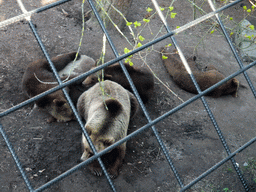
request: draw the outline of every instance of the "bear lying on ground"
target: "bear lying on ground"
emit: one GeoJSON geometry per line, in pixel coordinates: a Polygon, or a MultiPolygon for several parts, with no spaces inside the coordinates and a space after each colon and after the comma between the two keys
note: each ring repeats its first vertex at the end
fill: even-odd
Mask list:
{"type": "MultiPolygon", "coordinates": [[[[161,52],[161,56],[163,54],[169,58],[165,59],[162,59],[165,66],[168,72],[172,78],[175,83],[181,88],[188,92],[196,94],[198,93],[194,85],[179,56],[176,50],[172,52],[168,51],[168,48],[164,48],[161,52]]],[[[187,61],[199,86],[202,91],[210,87],[226,77],[221,73],[213,66],[209,66],[205,68],[205,71],[201,71],[196,67],[195,58],[188,58],[187,61]]],[[[232,79],[223,84],[207,94],[205,95],[215,97],[219,97],[223,95],[231,95],[235,97],[237,96],[238,86],[239,88],[239,82],[236,78],[232,78],[232,79]]]]}
{"type": "MultiPolygon", "coordinates": [[[[96,84],[88,90],[86,91],[79,97],[77,105],[78,112],[82,118],[86,120],[85,128],[93,143],[98,153],[126,136],[130,119],[136,112],[138,108],[138,104],[134,95],[120,85],[111,81],[107,80],[96,84]]],[[[103,156],[102,158],[107,164],[107,169],[111,177],[114,178],[118,176],[119,172],[118,172],[124,158],[126,149],[126,142],[125,142],[103,156]]],[[[81,158],[82,162],[94,155],[83,133],[82,135],[82,145],[83,153],[81,158]]],[[[97,161],[96,160],[90,164],[90,171],[97,176],[102,176],[102,171],[97,161]]]]}
{"type": "MultiPolygon", "coordinates": [[[[57,86],[57,81],[51,69],[49,64],[46,59],[40,59],[34,62],[33,62],[28,65],[23,76],[22,83],[22,88],[25,93],[29,98],[33,97],[50,89],[57,86]]],[[[59,122],[64,122],[69,121],[74,119],[74,115],[61,89],[57,91],[39,99],[35,102],[38,107],[50,113],[51,117],[46,121],[51,122],[56,120],[59,122]]],[[[70,80],[78,75],[78,70],[74,70],[76,73],[66,74],[63,70],[66,66],[73,62],[77,53],[75,52],[65,54],[61,55],[52,58],[52,61],[55,66],[57,71],[63,71],[60,74],[61,80],[70,80]]],[[[81,82],[77,82],[71,85],[65,89],[70,90],[72,100],[75,104],[80,95],[86,90],[82,85],[82,81],[81,82]]],[[[76,64],[83,66],[87,64],[85,61],[83,56],[79,55],[77,59],[76,64]]],[[[79,68],[79,69],[82,74],[83,68],[79,68]]]]}

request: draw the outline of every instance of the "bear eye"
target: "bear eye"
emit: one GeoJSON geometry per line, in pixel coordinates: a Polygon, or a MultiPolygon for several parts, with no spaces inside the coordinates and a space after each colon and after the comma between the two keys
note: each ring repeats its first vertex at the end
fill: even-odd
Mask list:
{"type": "Polygon", "coordinates": [[[103,141],[104,146],[108,147],[109,146],[112,144],[111,142],[107,141],[103,141]]]}
{"type": "Polygon", "coordinates": [[[92,157],[94,154],[91,152],[89,152],[89,157],[92,157]]]}
{"type": "Polygon", "coordinates": [[[56,103],[57,108],[58,107],[62,107],[65,103],[64,101],[59,101],[57,102],[56,103]]]}
{"type": "Polygon", "coordinates": [[[92,133],[91,128],[90,130],[87,126],[86,128],[86,132],[88,133],[89,137],[92,133]]]}

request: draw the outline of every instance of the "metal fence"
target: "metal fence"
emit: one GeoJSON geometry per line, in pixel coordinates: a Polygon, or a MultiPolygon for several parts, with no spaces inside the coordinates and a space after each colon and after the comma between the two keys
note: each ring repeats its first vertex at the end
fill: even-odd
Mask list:
{"type": "MultiPolygon", "coordinates": [[[[256,141],[256,137],[245,144],[232,153],[231,152],[210,108],[205,99],[204,95],[221,85],[227,81],[242,73],[246,79],[253,94],[256,98],[256,91],[251,81],[246,72],[250,68],[256,65],[256,61],[253,62],[246,66],[243,66],[241,59],[237,53],[218,14],[220,12],[243,1],[244,0],[236,0],[216,10],[214,7],[212,0],[207,0],[212,10],[213,11],[191,22],[184,25],[177,29],[173,30],[168,26],[156,1],[152,0],[152,1],[168,33],[126,54],[119,56],[119,55],[92,1],[93,0],[88,0],[92,10],[94,13],[116,57],[116,58],[67,82],[62,82],[38,34],[35,29],[35,27],[30,18],[32,14],[41,12],[53,7],[69,1],[71,0],[62,0],[51,4],[29,12],[25,11],[25,7],[21,8],[24,14],[18,16],[7,20],[0,23],[0,28],[16,21],[21,20],[26,18],[31,29],[46,58],[50,65],[57,80],[59,85],[47,91],[21,103],[5,111],[0,113],[0,118],[5,116],[46,95],[62,89],[68,101],[87,140],[95,155],[87,160],[79,164],[36,189],[34,189],[21,164],[7,136],[1,123],[0,124],[0,131],[26,184],[27,188],[32,192],[42,191],[76,171],[94,160],[98,160],[99,163],[103,171],[112,190],[116,191],[115,187],[101,159],[101,156],[121,144],[125,142],[147,129],[151,128],[159,144],[164,155],[180,186],[180,191],[185,191],[210,174],[226,162],[231,161],[234,168],[244,188],[244,192],[250,190],[244,178],[242,173],[234,159],[235,155],[245,149],[256,141]],[[208,19],[215,16],[234,55],[241,69],[239,70],[213,86],[201,92],[193,74],[189,73],[192,80],[198,92],[198,94],[190,99],[155,119],[152,121],[122,61],[125,58],[131,55],[167,38],[170,38],[178,51],[183,64],[189,69],[189,67],[182,51],[176,41],[174,35],[179,33],[208,19]],[[115,63],[119,62],[131,86],[134,93],[138,100],[143,112],[147,119],[148,123],[144,126],[135,131],[106,149],[98,153],[95,149],[71,100],[68,94],[64,88],[78,80],[82,79],[95,72],[115,63]],[[188,184],[184,185],[174,164],[165,146],[154,125],[188,105],[200,98],[210,118],[228,156],[224,159],[216,164],[198,177],[188,184]]],[[[22,5],[21,1],[18,0],[22,5]]]]}

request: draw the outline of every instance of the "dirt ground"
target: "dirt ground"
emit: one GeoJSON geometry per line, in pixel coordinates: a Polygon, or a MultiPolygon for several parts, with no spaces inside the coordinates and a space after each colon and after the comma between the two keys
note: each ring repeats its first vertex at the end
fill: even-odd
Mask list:
{"type": "MultiPolygon", "coordinates": [[[[32,111],[32,104],[4,117],[0,120],[32,184],[35,189],[79,163],[80,157],[82,153],[80,145],[81,139],[81,131],[76,121],[65,123],[46,123],[48,115],[37,109],[32,111]]],[[[156,125],[157,130],[166,145],[175,166],[184,184],[188,183],[227,156],[201,101],[197,100],[156,125]]],[[[118,178],[113,181],[117,191],[141,192],[148,191],[178,191],[180,187],[163,154],[151,130],[151,128],[127,142],[127,152],[118,178]]],[[[22,75],[28,63],[44,57],[26,21],[20,21],[0,29],[0,113],[26,100],[21,88],[22,75]]],[[[205,97],[232,152],[256,136],[255,121],[255,110],[256,102],[243,76],[239,74],[238,79],[246,88],[241,87],[238,92],[238,97],[226,96],[219,98],[205,97]]],[[[81,2],[75,0],[32,16],[32,20],[35,25],[48,53],[52,57],[60,54],[77,50],[79,43],[82,23],[81,16],[81,2]]],[[[207,21],[174,36],[187,57],[192,55],[195,47],[198,65],[202,67],[210,64],[214,65],[227,76],[239,69],[234,57],[219,28],[212,34],[206,34],[213,21],[207,21]]],[[[228,162],[187,191],[199,192],[210,191],[229,191],[240,192],[243,188],[230,162],[228,162]]],[[[97,177],[91,174],[86,167],[69,176],[45,191],[53,191],[68,192],[75,191],[111,191],[105,177],[97,177]]],[[[0,137],[0,192],[19,191],[28,191],[22,178],[3,139],[0,137]]],[[[183,103],[155,78],[155,94],[146,107],[152,120],[183,103]]],[[[194,96],[178,88],[173,82],[165,70],[158,52],[161,47],[172,42],[168,39],[156,44],[146,58],[146,62],[160,79],[181,98],[185,101],[194,96]]],[[[256,191],[256,168],[255,143],[235,157],[252,191],[256,191]]],[[[97,60],[101,54],[102,42],[102,33],[99,29],[86,27],[80,52],[97,60]]],[[[187,1],[176,1],[173,5],[177,14],[174,19],[168,18],[168,22],[171,27],[181,26],[193,20],[193,10],[191,4],[187,1]]],[[[153,6],[150,0],[141,1],[133,0],[131,10],[127,16],[129,22],[141,21],[147,15],[146,8],[153,6]]],[[[12,0],[0,0],[0,21],[19,15],[21,12],[16,1],[12,0]]],[[[162,25],[157,15],[150,20],[150,27],[145,27],[141,35],[149,42],[158,33],[162,25]]],[[[109,30],[110,35],[118,51],[121,55],[125,47],[132,49],[123,37],[114,30],[109,30]]],[[[129,133],[133,132],[148,122],[141,111],[130,123],[129,133]]],[[[235,21],[240,21],[244,16],[241,3],[225,11],[225,15],[231,15],[235,21]]],[[[27,11],[43,6],[46,1],[41,1],[23,0],[27,11]]],[[[247,73],[256,87],[256,68],[252,67],[247,73]]],[[[106,61],[115,58],[111,50],[107,45],[106,61]]],[[[144,66],[143,62],[135,55],[133,61],[135,66],[144,66]]],[[[205,1],[197,0],[198,5],[202,5],[206,12],[210,10],[205,1]]],[[[158,0],[160,7],[168,7],[171,1],[158,0]]],[[[125,28],[122,32],[132,41],[129,30],[125,28]]],[[[255,17],[248,17],[249,21],[256,25],[255,17]]],[[[85,11],[91,10],[86,2],[85,11]]],[[[158,36],[163,35],[166,31],[162,29],[158,36]]],[[[218,6],[223,5],[218,2],[218,6]]],[[[248,5],[247,1],[243,2],[248,5]]]]}

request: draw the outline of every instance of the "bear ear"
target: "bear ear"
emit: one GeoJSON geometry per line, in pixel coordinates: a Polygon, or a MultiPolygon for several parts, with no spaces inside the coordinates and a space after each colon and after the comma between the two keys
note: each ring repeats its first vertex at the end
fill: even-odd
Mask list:
{"type": "Polygon", "coordinates": [[[235,88],[236,86],[236,90],[232,95],[233,97],[237,97],[238,95],[239,81],[235,78],[232,79],[232,84],[233,84],[235,88]]]}
{"type": "Polygon", "coordinates": [[[87,132],[90,137],[92,133],[92,129],[87,125],[85,126],[86,132],[87,132]]]}
{"type": "Polygon", "coordinates": [[[90,157],[90,153],[89,153],[85,150],[82,155],[80,159],[82,160],[80,161],[85,161],[86,160],[90,157]]]}
{"type": "Polygon", "coordinates": [[[57,107],[62,107],[66,102],[62,100],[54,99],[53,102],[57,107]]]}
{"type": "Polygon", "coordinates": [[[235,86],[239,87],[239,82],[235,77],[234,79],[233,77],[232,82],[235,86]]]}
{"type": "Polygon", "coordinates": [[[89,80],[89,76],[87,77],[86,78],[82,83],[83,86],[86,86],[89,82],[90,84],[89,80]]]}
{"type": "Polygon", "coordinates": [[[131,92],[127,91],[130,98],[130,103],[131,107],[130,114],[130,119],[134,117],[138,110],[139,106],[139,104],[136,98],[131,92]]]}
{"type": "Polygon", "coordinates": [[[97,59],[94,64],[95,67],[97,67],[97,62],[98,64],[99,59],[97,59]]]}
{"type": "Polygon", "coordinates": [[[83,86],[86,87],[93,85],[98,82],[98,77],[94,74],[89,75],[91,76],[86,77],[86,78],[82,83],[83,86]]]}
{"type": "Polygon", "coordinates": [[[108,137],[110,138],[106,138],[103,142],[104,146],[108,147],[109,146],[113,144],[114,144],[115,140],[114,137],[108,137]]]}

